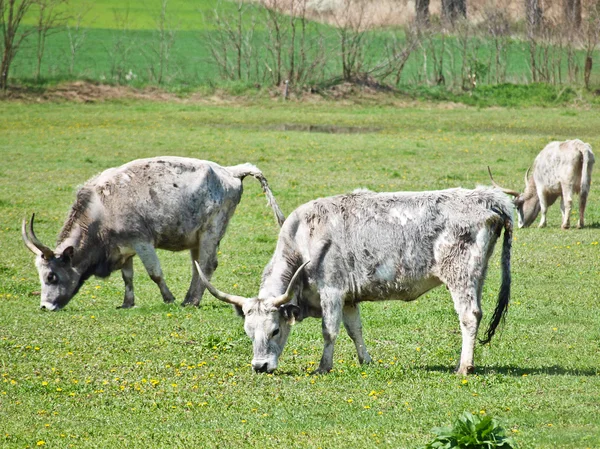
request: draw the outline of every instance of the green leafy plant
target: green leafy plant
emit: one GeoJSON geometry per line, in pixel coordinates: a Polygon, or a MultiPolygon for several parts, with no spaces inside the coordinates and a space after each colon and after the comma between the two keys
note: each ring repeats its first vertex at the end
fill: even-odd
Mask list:
{"type": "Polygon", "coordinates": [[[516,448],[516,445],[512,438],[506,436],[504,429],[500,426],[497,420],[489,416],[475,416],[468,412],[464,412],[454,423],[452,427],[439,427],[432,430],[437,436],[434,440],[421,449],[451,449],[455,448],[468,449],[493,449],[497,448],[510,449],[516,448]]]}

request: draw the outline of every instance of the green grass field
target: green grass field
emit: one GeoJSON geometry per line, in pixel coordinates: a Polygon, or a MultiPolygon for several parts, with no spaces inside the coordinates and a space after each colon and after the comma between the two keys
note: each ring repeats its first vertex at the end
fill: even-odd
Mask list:
{"type": "MultiPolygon", "coordinates": [[[[59,82],[83,79],[97,82],[126,84],[138,87],[156,84],[158,60],[156,54],[159,43],[157,28],[161,2],[119,2],[115,0],[105,0],[91,3],[80,0],[75,0],[62,7],[71,18],[68,25],[74,27],[78,15],[85,11],[81,24],[80,36],[86,34],[75,58],[72,73],[70,69],[71,59],[68,34],[66,28],[49,36],[41,67],[41,79],[34,80],[36,69],[36,39],[34,34],[26,40],[11,66],[10,75],[13,83],[37,86],[53,85],[59,82]]],[[[260,6],[248,4],[244,6],[244,24],[246,32],[255,27],[252,37],[245,35],[244,39],[252,43],[254,56],[248,57],[252,69],[233,85],[221,78],[208,44],[219,33],[213,14],[216,8],[223,17],[235,15],[236,3],[227,1],[205,0],[198,2],[187,0],[171,0],[167,7],[167,28],[176,30],[167,68],[161,84],[164,88],[176,91],[184,91],[201,87],[251,88],[271,85],[273,81],[267,67],[274,67],[275,62],[269,48],[266,10],[260,6]]],[[[400,88],[413,91],[415,85],[430,87],[436,84],[438,77],[433,73],[436,60],[443,54],[445,82],[443,90],[462,91],[462,68],[463,50],[456,36],[448,36],[443,52],[438,35],[433,46],[425,39],[408,60],[401,78],[400,88]],[[432,54],[432,48],[436,48],[437,55],[432,54]]],[[[342,76],[339,39],[334,27],[311,23],[307,27],[308,51],[319,47],[319,35],[323,37],[326,59],[324,66],[305,83],[312,85],[326,85],[342,76]]],[[[528,84],[532,81],[529,65],[528,44],[515,33],[508,43],[505,83],[528,84]]],[[[482,34],[478,39],[476,53],[470,45],[468,66],[476,67],[478,87],[496,83],[493,65],[488,66],[495,44],[482,34]]],[[[365,70],[376,65],[385,51],[383,42],[389,30],[377,30],[368,33],[363,39],[364,47],[365,70]]],[[[579,74],[576,83],[568,80],[566,53],[564,49],[561,58],[561,80],[555,84],[579,87],[583,86],[583,51],[578,51],[579,74]]],[[[595,62],[591,75],[592,91],[600,85],[600,65],[595,62]]],[[[283,49],[284,59],[288,55],[287,18],[280,23],[284,31],[283,49]]],[[[33,7],[23,23],[23,27],[32,27],[36,22],[36,11],[33,7]]],[[[426,92],[426,97],[437,96],[435,87],[432,92],[426,92]]],[[[551,51],[550,58],[557,59],[559,53],[551,51]]],[[[230,62],[235,55],[231,51],[229,56],[230,62]]],[[[392,77],[383,81],[393,83],[392,77]]]]}
{"type": "MultiPolygon", "coordinates": [[[[25,104],[5,102],[0,110],[0,244],[3,255],[0,265],[0,447],[273,447],[361,447],[416,448],[432,438],[431,428],[449,424],[464,411],[495,416],[523,448],[600,448],[598,401],[600,394],[600,189],[593,183],[584,230],[561,231],[559,206],[550,209],[548,228],[516,230],[512,256],[513,294],[507,321],[490,345],[476,348],[476,374],[463,379],[453,373],[460,350],[460,329],[446,288],[435,289],[413,303],[387,302],[362,306],[365,340],[376,363],[359,367],[352,342],[342,330],[336,346],[334,371],[324,376],[309,375],[321,358],[322,342],[319,319],[308,319],[296,325],[274,375],[254,375],[249,365],[253,352],[240,320],[229,307],[206,294],[199,310],[163,304],[159,292],[136,258],[136,309],[118,310],[124,290],[119,272],[107,280],[90,279],[63,312],[45,313],[39,310],[39,282],[32,257],[20,238],[21,221],[35,211],[37,236],[52,246],[71,205],[77,186],[98,172],[136,158],[170,154],[203,158],[227,165],[249,161],[262,168],[285,214],[310,199],[365,187],[379,191],[438,189],[489,183],[485,166],[491,165],[497,182],[521,189],[523,174],[539,150],[551,139],[581,138],[600,149],[600,117],[595,109],[484,109],[435,107],[347,106],[339,103],[293,104],[267,102],[214,105],[119,102],[99,104],[25,104]],[[313,133],[288,129],[305,129],[309,125],[328,126],[355,133],[313,133]]],[[[220,248],[220,265],[213,279],[219,288],[249,297],[257,293],[261,271],[274,248],[278,229],[257,183],[247,178],[245,192],[220,248]]],[[[189,254],[159,253],[168,284],[180,303],[190,282],[189,254]]],[[[499,252],[496,248],[484,290],[484,329],[490,316],[499,287],[499,252]]]]}

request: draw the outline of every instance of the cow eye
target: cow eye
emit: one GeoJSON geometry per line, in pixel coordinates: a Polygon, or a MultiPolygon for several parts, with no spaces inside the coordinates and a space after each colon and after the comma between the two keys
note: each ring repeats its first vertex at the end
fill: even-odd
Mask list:
{"type": "Polygon", "coordinates": [[[49,273],[47,277],[47,282],[50,284],[56,284],[58,281],[58,277],[53,273],[49,273]]]}
{"type": "Polygon", "coordinates": [[[274,330],[272,334],[272,337],[274,337],[279,334],[279,330],[280,332],[279,328],[278,328],[274,330]]]}

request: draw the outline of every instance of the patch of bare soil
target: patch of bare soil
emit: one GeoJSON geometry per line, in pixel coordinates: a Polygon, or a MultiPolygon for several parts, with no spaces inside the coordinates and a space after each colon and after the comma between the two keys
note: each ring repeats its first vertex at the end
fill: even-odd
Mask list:
{"type": "Polygon", "coordinates": [[[103,102],[101,101],[120,99],[142,99],[158,101],[174,101],[178,98],[176,95],[154,88],[137,89],[127,86],[118,86],[94,83],[82,81],[75,81],[77,82],[65,83],[44,89],[42,92],[21,87],[11,87],[4,96],[4,99],[31,102],[43,102],[68,101],[82,103],[103,102]]]}
{"type": "MultiPolygon", "coordinates": [[[[168,92],[156,87],[138,88],[101,84],[82,81],[65,83],[39,91],[21,87],[13,87],[0,97],[0,101],[16,101],[29,103],[52,102],[94,103],[118,100],[133,100],[182,103],[197,103],[217,105],[238,105],[251,103],[257,100],[269,99],[274,102],[305,103],[323,103],[331,101],[341,104],[352,105],[369,104],[388,105],[398,107],[408,107],[418,105],[423,103],[369,77],[365,77],[351,82],[338,82],[322,88],[307,88],[300,90],[290,89],[286,98],[285,89],[276,87],[266,89],[253,96],[235,96],[223,91],[215,91],[209,94],[201,92],[194,92],[182,95],[168,92]]],[[[430,106],[450,109],[467,106],[457,103],[446,102],[437,104],[433,102],[430,106]]]]}

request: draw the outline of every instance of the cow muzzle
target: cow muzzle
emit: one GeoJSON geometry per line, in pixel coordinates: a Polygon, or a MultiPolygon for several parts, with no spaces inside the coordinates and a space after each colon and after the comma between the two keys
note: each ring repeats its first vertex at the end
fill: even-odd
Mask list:
{"type": "Polygon", "coordinates": [[[253,370],[257,373],[272,373],[275,369],[277,367],[271,367],[268,362],[261,361],[257,362],[253,361],[252,366],[253,370]]]}
{"type": "Polygon", "coordinates": [[[42,302],[40,305],[40,309],[43,310],[45,310],[56,311],[60,309],[60,307],[54,304],[47,302],[42,302]]]}

